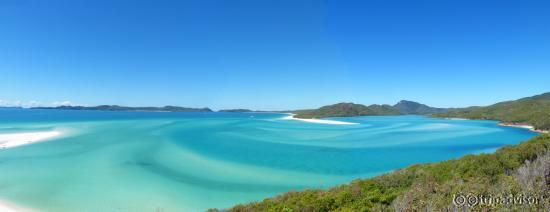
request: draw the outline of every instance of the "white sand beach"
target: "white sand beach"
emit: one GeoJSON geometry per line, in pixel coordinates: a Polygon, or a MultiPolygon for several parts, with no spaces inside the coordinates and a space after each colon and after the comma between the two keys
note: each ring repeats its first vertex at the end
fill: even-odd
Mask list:
{"type": "Polygon", "coordinates": [[[523,128],[533,130],[534,128],[534,127],[529,125],[511,124],[502,123],[498,124],[501,126],[505,126],[514,127],[523,128]]]}
{"type": "Polygon", "coordinates": [[[521,124],[505,123],[500,123],[497,125],[501,126],[514,127],[528,129],[534,132],[543,133],[549,133],[548,131],[542,130],[536,130],[533,126],[525,124],[521,124]]]}
{"type": "Polygon", "coordinates": [[[289,114],[291,115],[281,118],[284,120],[294,120],[308,122],[312,123],[325,124],[345,125],[351,125],[360,124],[358,123],[348,122],[331,120],[313,119],[307,119],[295,118],[294,115],[296,114],[289,114]]]}
{"type": "Polygon", "coordinates": [[[446,118],[444,119],[455,120],[468,120],[470,119],[462,118],[446,118]]]}
{"type": "Polygon", "coordinates": [[[0,200],[0,212],[30,212],[34,211],[34,210],[26,208],[13,204],[13,203],[2,200],[0,200]]]}
{"type": "MultiPolygon", "coordinates": [[[[0,149],[12,148],[20,146],[49,140],[50,139],[62,135],[62,131],[54,130],[52,131],[31,132],[11,133],[0,134],[0,149]]],[[[0,212],[31,212],[35,210],[24,207],[5,200],[0,200],[0,212]]]]}
{"type": "Polygon", "coordinates": [[[54,130],[54,131],[31,132],[13,133],[0,134],[0,149],[12,148],[24,145],[26,145],[47,140],[61,135],[62,133],[59,131],[54,130]]]}

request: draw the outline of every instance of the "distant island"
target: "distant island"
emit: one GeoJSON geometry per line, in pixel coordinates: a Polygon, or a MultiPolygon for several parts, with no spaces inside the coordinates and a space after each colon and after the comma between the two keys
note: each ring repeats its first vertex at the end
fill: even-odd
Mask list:
{"type": "MultiPolygon", "coordinates": [[[[502,125],[523,126],[528,127],[532,126],[534,130],[545,132],[550,130],[550,92],[542,94],[511,101],[500,102],[489,106],[483,107],[478,106],[463,108],[438,108],[412,101],[403,100],[392,106],[384,104],[383,105],[375,104],[367,106],[366,105],[351,103],[339,103],[314,109],[287,111],[283,112],[293,113],[295,118],[308,119],[317,119],[331,117],[375,116],[388,115],[428,115],[439,118],[457,118],[491,120],[500,120],[502,125]]],[[[113,105],[101,105],[92,107],[80,106],[36,107],[30,109],[52,109],[75,110],[93,110],[116,111],[137,111],[160,112],[214,112],[209,108],[192,108],[175,106],[153,107],[132,107],[113,105]]],[[[255,111],[248,109],[224,109],[217,112],[281,112],[283,111],[255,111]]]]}
{"type": "Polygon", "coordinates": [[[208,108],[191,108],[175,106],[153,107],[130,107],[114,105],[101,105],[99,106],[94,106],[90,107],[82,106],[69,106],[47,107],[34,107],[30,109],[51,109],[74,110],[91,110],[112,111],[136,111],[159,112],[214,112],[208,108]]]}
{"type": "Polygon", "coordinates": [[[341,117],[364,116],[394,115],[411,115],[409,114],[424,115],[443,112],[449,111],[445,108],[437,108],[411,101],[403,100],[393,106],[389,105],[381,105],[375,104],[368,106],[352,103],[340,103],[321,107],[321,108],[310,110],[301,110],[293,111],[296,118],[312,118],[341,117]]]}
{"type": "MultiPolygon", "coordinates": [[[[72,106],[64,105],[66,106],[48,107],[33,107],[29,109],[48,109],[71,110],[89,110],[112,111],[135,111],[156,112],[215,112],[208,107],[202,108],[194,108],[175,106],[153,107],[133,107],[114,105],[85,106],[72,106]]],[[[271,111],[256,111],[248,109],[223,109],[216,112],[240,113],[248,112],[273,112],[271,111]]]]}
{"type": "Polygon", "coordinates": [[[0,109],[20,109],[23,107],[15,106],[0,106],[0,109]]]}

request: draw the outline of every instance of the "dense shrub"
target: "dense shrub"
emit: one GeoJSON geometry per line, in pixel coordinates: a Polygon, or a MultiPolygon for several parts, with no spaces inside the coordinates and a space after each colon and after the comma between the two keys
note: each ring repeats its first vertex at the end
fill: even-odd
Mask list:
{"type": "MultiPolygon", "coordinates": [[[[370,179],[356,180],[349,184],[335,187],[327,190],[314,189],[297,192],[290,192],[258,202],[233,207],[228,211],[385,211],[389,210],[408,211],[442,211],[459,209],[452,202],[453,195],[461,193],[471,193],[488,195],[493,194],[515,194],[530,191],[539,194],[549,194],[547,186],[550,181],[550,154],[550,135],[544,134],[517,145],[504,147],[491,154],[470,155],[457,159],[431,164],[416,165],[370,179]]],[[[548,205],[536,205],[520,206],[516,205],[476,206],[475,210],[483,210],[505,208],[516,210],[525,209],[543,210],[548,205]]]]}

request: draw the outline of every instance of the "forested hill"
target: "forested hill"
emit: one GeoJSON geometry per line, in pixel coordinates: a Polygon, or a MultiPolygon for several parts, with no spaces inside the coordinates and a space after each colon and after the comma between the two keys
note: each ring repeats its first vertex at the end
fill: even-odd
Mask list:
{"type": "Polygon", "coordinates": [[[473,107],[458,109],[453,109],[445,113],[434,114],[433,117],[454,118],[481,119],[499,120],[503,122],[514,124],[528,124],[533,126],[539,130],[550,130],[550,92],[543,94],[511,101],[502,102],[492,105],[484,107],[473,107]]]}
{"type": "Polygon", "coordinates": [[[339,103],[332,105],[324,106],[318,109],[310,110],[306,110],[294,111],[296,118],[314,118],[337,117],[364,116],[369,115],[397,115],[401,114],[397,109],[389,105],[373,105],[367,106],[359,104],[349,103],[339,103]]]}
{"type": "Polygon", "coordinates": [[[380,115],[407,115],[412,114],[423,115],[448,111],[447,109],[441,108],[436,108],[432,107],[412,101],[403,100],[393,106],[373,104],[374,105],[366,106],[361,104],[349,103],[341,103],[325,106],[318,109],[293,111],[296,118],[314,118],[337,117],[367,116],[380,115]]]}
{"type": "Polygon", "coordinates": [[[439,113],[448,111],[448,109],[444,108],[438,108],[427,106],[427,105],[416,102],[404,100],[403,100],[392,106],[399,110],[402,114],[416,114],[421,115],[439,113]]]}

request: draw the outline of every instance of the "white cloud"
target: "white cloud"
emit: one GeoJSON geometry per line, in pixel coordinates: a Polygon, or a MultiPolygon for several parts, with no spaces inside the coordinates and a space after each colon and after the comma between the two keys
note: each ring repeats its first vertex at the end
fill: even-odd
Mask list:
{"type": "Polygon", "coordinates": [[[21,107],[25,108],[38,107],[53,107],[62,106],[75,105],[70,101],[55,101],[51,103],[44,103],[39,101],[33,100],[29,101],[13,100],[4,100],[0,99],[0,107],[21,107]]]}
{"type": "Polygon", "coordinates": [[[32,100],[25,104],[27,107],[36,107],[41,106],[41,102],[32,100]]]}
{"type": "Polygon", "coordinates": [[[17,100],[16,101],[4,100],[0,100],[0,106],[5,107],[20,107],[21,105],[21,101],[17,100]]]}
{"type": "Polygon", "coordinates": [[[72,102],[70,101],[56,101],[52,103],[52,106],[56,107],[59,106],[67,106],[72,105],[72,102]]]}
{"type": "Polygon", "coordinates": [[[22,101],[18,100],[15,101],[14,100],[11,104],[13,105],[12,106],[20,107],[24,106],[23,105],[22,101]]]}

